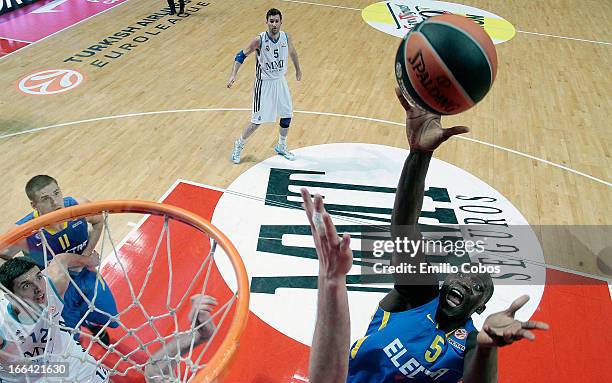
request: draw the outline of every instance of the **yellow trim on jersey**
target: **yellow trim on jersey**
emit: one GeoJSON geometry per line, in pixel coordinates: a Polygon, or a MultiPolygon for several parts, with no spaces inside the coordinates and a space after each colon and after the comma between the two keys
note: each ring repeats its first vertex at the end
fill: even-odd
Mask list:
{"type": "Polygon", "coordinates": [[[384,311],[382,312],[384,312],[381,325],[379,326],[378,331],[379,331],[386,327],[387,324],[390,317],[390,312],[384,311]]]}
{"type": "Polygon", "coordinates": [[[68,222],[64,222],[62,223],[62,227],[59,231],[58,229],[57,231],[50,228],[45,228],[43,229],[49,233],[49,234],[54,235],[61,231],[66,229],[68,226],[68,222]]]}
{"type": "Polygon", "coordinates": [[[355,345],[351,350],[351,359],[354,359],[356,355],[356,354],[363,343],[368,337],[370,335],[366,335],[366,336],[357,341],[355,345]]]}
{"type": "MultiPolygon", "coordinates": [[[[49,234],[54,235],[60,231],[65,230],[68,226],[68,222],[66,221],[62,223],[62,228],[59,230],[53,230],[49,228],[43,228],[43,230],[47,231],[49,234]]],[[[39,212],[35,210],[33,212],[33,218],[35,218],[39,217],[39,212]]]]}
{"type": "MultiPolygon", "coordinates": [[[[359,349],[363,343],[368,337],[370,335],[367,335],[357,341],[355,345],[351,350],[351,359],[354,359],[359,349]]],[[[383,312],[383,317],[380,325],[377,331],[384,329],[387,325],[390,318],[391,313],[381,309],[383,312]]],[[[371,320],[373,319],[376,314],[376,311],[373,316],[372,314],[371,320]]]]}
{"type": "MultiPolygon", "coordinates": [[[[439,324],[437,323],[432,319],[431,314],[428,314],[426,315],[429,320],[436,325],[436,329],[438,329],[439,328],[439,324]]],[[[451,330],[444,335],[448,338],[450,335],[451,334],[461,327],[451,330]]]]}

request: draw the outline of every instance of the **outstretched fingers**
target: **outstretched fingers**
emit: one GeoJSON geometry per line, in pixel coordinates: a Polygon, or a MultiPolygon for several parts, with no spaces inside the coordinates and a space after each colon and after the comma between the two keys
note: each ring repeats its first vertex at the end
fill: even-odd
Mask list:
{"type": "Polygon", "coordinates": [[[214,297],[206,295],[200,294],[199,294],[191,298],[200,305],[216,305],[217,301],[214,297]]]}
{"type": "Polygon", "coordinates": [[[301,188],[300,190],[303,201],[302,206],[306,213],[307,218],[311,227],[311,231],[316,242],[318,236],[316,235],[322,223],[322,215],[320,211],[321,210],[317,211],[317,205],[319,206],[318,209],[322,209],[323,207],[322,199],[320,195],[315,195],[313,202],[311,195],[306,188],[301,188]],[[319,203],[316,202],[320,199],[319,203]]]}
{"type": "Polygon", "coordinates": [[[523,295],[518,298],[512,302],[511,306],[507,309],[504,312],[512,317],[514,317],[515,313],[521,308],[528,302],[530,298],[529,295],[523,295]]]}
{"type": "Polygon", "coordinates": [[[443,136],[445,140],[455,135],[464,134],[469,132],[471,130],[467,127],[465,126],[453,126],[455,127],[448,128],[443,130],[443,136]]]}
{"type": "Polygon", "coordinates": [[[520,339],[527,339],[531,341],[535,340],[536,337],[533,332],[523,329],[521,329],[517,331],[516,336],[515,338],[520,339]]]}
{"type": "Polygon", "coordinates": [[[199,311],[205,311],[209,312],[212,311],[213,307],[217,305],[217,301],[214,297],[202,294],[196,294],[191,297],[192,306],[199,311]]]}
{"type": "MultiPolygon", "coordinates": [[[[322,197],[318,194],[314,195],[314,201],[310,193],[304,188],[300,189],[303,201],[302,205],[306,213],[311,229],[315,245],[319,251],[319,257],[324,257],[329,253],[329,249],[328,236],[327,232],[329,228],[325,222],[324,217],[330,215],[325,211],[322,197]]],[[[335,228],[332,222],[331,226],[335,232],[335,228]]]]}
{"type": "Polygon", "coordinates": [[[306,188],[301,188],[300,191],[302,198],[303,202],[302,205],[306,213],[308,219],[311,225],[312,227],[313,225],[312,218],[312,214],[314,209],[312,199],[310,194],[306,188]]]}
{"type": "Polygon", "coordinates": [[[522,328],[527,329],[529,329],[548,330],[550,327],[548,323],[537,321],[529,321],[525,322],[522,322],[522,328]]]}
{"type": "Polygon", "coordinates": [[[331,217],[326,211],[323,215],[323,220],[325,227],[325,231],[327,239],[329,246],[335,248],[340,245],[340,240],[336,230],[335,226],[332,221],[331,217]]]}
{"type": "Polygon", "coordinates": [[[342,253],[348,253],[350,250],[350,236],[348,233],[344,233],[342,237],[342,240],[340,244],[340,249],[342,253]]]}
{"type": "Polygon", "coordinates": [[[406,100],[398,86],[397,88],[396,86],[395,91],[396,95],[402,106],[406,111],[412,109],[412,105],[406,100]]]}

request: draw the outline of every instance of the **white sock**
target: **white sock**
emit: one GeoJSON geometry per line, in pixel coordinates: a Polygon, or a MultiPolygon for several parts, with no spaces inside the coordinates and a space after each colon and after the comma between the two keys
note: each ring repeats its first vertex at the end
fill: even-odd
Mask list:
{"type": "Polygon", "coordinates": [[[280,146],[285,146],[286,144],[286,138],[288,137],[280,135],[279,136],[279,140],[278,142],[280,146]]]}
{"type": "Polygon", "coordinates": [[[241,135],[237,140],[239,145],[242,146],[245,144],[246,140],[245,141],[241,135]]]}

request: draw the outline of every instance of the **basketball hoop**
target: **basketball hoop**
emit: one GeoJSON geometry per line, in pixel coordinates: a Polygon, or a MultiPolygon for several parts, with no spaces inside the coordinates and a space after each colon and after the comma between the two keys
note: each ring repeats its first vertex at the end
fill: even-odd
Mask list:
{"type": "MultiPolygon", "coordinates": [[[[112,347],[104,348],[94,356],[98,365],[104,364],[111,374],[111,380],[124,378],[130,381],[129,373],[142,373],[149,359],[139,362],[135,360],[144,355],[150,358],[156,347],[170,341],[180,333],[190,332],[180,328],[186,321],[180,316],[190,309],[186,303],[190,293],[210,294],[218,297],[225,294],[227,302],[219,302],[209,321],[217,322],[213,334],[196,357],[196,346],[191,345],[188,356],[177,355],[177,361],[185,366],[172,381],[213,382],[227,370],[236,351],[248,317],[249,293],[248,279],[245,267],[237,250],[228,238],[208,221],[184,209],[164,204],[145,201],[119,200],[88,203],[61,209],[41,216],[13,229],[0,237],[0,249],[5,249],[49,226],[92,216],[102,215],[104,219],[104,230],[98,246],[103,258],[100,272],[117,298],[120,293],[124,297],[129,290],[131,296],[126,304],[117,303],[119,314],[113,317],[121,326],[110,334],[113,339],[112,347]],[[137,229],[127,236],[125,241],[119,246],[113,241],[108,221],[109,214],[134,213],[146,215],[137,229]],[[216,270],[214,259],[217,245],[222,249],[222,253],[229,258],[234,270],[234,282],[225,284],[220,276],[215,277],[211,270],[216,270]],[[147,248],[141,243],[154,236],[137,234],[142,228],[156,228],[161,224],[161,232],[156,242],[152,244],[153,254],[149,257],[140,251],[147,248]],[[168,293],[163,298],[164,281],[154,281],[156,275],[166,276],[168,293]],[[136,342],[136,347],[121,351],[121,342],[136,342]],[[141,324],[135,323],[131,313],[136,312],[145,318],[141,324]],[[208,239],[196,245],[191,240],[198,235],[204,235],[208,239]],[[157,296],[157,301],[148,306],[144,300],[149,295],[157,296]],[[112,249],[108,254],[104,254],[104,246],[109,241],[112,249]],[[133,245],[138,251],[131,256],[129,247],[133,245]],[[195,272],[176,276],[182,270],[189,270],[195,272]],[[171,254],[177,247],[181,253],[178,257],[171,254]],[[151,313],[163,306],[167,309],[156,314],[151,313]],[[170,331],[162,333],[162,321],[170,331]],[[229,317],[229,326],[223,327],[223,322],[229,317]],[[176,268],[182,263],[189,263],[185,268],[176,268]],[[170,234],[171,229],[178,239],[173,239],[170,234]],[[150,338],[143,336],[146,331],[150,338]],[[213,291],[207,293],[208,286],[213,291]]],[[[99,339],[89,336],[92,340],[86,349],[91,353],[99,339]]],[[[194,330],[191,322],[192,335],[194,330]]]]}

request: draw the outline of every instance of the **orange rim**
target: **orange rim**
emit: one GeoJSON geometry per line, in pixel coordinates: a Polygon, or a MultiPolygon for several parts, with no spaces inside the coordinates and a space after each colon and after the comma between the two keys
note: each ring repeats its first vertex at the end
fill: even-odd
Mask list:
{"type": "Polygon", "coordinates": [[[192,226],[205,233],[215,240],[225,252],[230,259],[236,275],[238,288],[236,312],[226,336],[219,348],[204,368],[192,378],[194,382],[212,382],[227,369],[239,345],[239,339],[245,329],[248,316],[249,296],[248,276],[243,262],[237,250],[231,241],[217,228],[207,220],[187,210],[177,207],[149,201],[125,200],[110,200],[83,204],[61,209],[36,218],[13,229],[0,237],[0,249],[5,248],[34,233],[41,228],[61,222],[99,214],[105,212],[110,214],[123,213],[131,213],[150,214],[169,217],[192,226]]]}

